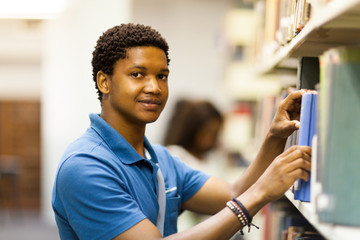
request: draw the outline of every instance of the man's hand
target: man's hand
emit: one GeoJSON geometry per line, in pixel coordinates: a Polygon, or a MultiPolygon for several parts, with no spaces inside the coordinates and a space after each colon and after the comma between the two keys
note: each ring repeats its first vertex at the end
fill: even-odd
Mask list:
{"type": "Polygon", "coordinates": [[[264,193],[264,200],[268,201],[272,201],[277,199],[281,197],[294,183],[298,179],[303,179],[307,181],[309,177],[309,172],[311,169],[311,147],[307,146],[292,146],[276,158],[275,159],[259,179],[254,185],[260,191],[264,193]]]}
{"type": "Polygon", "coordinates": [[[294,131],[298,129],[300,124],[299,122],[300,118],[301,100],[303,94],[309,91],[307,90],[297,90],[299,91],[294,91],[289,94],[280,104],[278,108],[274,118],[271,124],[269,133],[271,137],[282,138],[284,139],[291,135],[294,131]]]}

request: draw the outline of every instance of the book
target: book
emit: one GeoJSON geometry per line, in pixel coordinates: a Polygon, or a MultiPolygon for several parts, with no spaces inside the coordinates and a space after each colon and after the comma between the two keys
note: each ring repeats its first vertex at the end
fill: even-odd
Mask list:
{"type": "Polygon", "coordinates": [[[276,37],[278,42],[283,46],[287,44],[288,42],[288,27],[290,23],[290,7],[291,1],[287,0],[280,0],[280,10],[279,16],[280,14],[279,25],[279,29],[277,30],[276,37]]]}
{"type": "Polygon", "coordinates": [[[301,57],[299,60],[299,64],[298,68],[297,77],[298,79],[296,88],[299,89],[307,89],[316,90],[315,86],[319,83],[319,76],[320,72],[319,59],[318,57],[301,57]]]}
{"type": "Polygon", "coordinates": [[[270,203],[267,206],[267,212],[265,216],[265,221],[268,226],[267,227],[264,237],[268,240],[277,240],[282,239],[282,235],[287,231],[289,227],[294,226],[307,227],[311,225],[309,223],[286,198],[283,198],[270,203]]]}
{"type": "MultiPolygon", "coordinates": [[[[320,72],[319,70],[320,66],[319,65],[319,61],[318,57],[300,57],[299,60],[297,75],[296,89],[298,90],[303,89],[307,89],[316,90],[315,86],[319,83],[319,76],[320,72]]],[[[293,134],[292,134],[288,137],[285,149],[298,144],[298,130],[295,130],[293,134]]]]}
{"type": "Polygon", "coordinates": [[[320,91],[321,99],[320,106],[321,118],[320,127],[318,131],[320,147],[319,176],[319,180],[322,184],[321,194],[317,197],[316,205],[320,221],[343,225],[360,226],[360,209],[359,205],[360,199],[360,176],[359,172],[360,166],[360,153],[359,149],[360,137],[360,126],[358,122],[360,118],[360,48],[352,47],[339,47],[328,50],[320,57],[321,65],[321,71],[325,71],[320,80],[320,91]]]}
{"type": "MultiPolygon", "coordinates": [[[[317,119],[316,121],[317,109],[317,93],[307,93],[302,96],[301,110],[300,115],[300,125],[298,133],[298,145],[304,145],[312,147],[312,140],[316,132],[316,125],[317,119]]],[[[308,181],[301,179],[297,180],[294,189],[294,199],[306,202],[310,202],[310,191],[311,175],[309,171],[309,177],[308,181]]]]}
{"type": "Polygon", "coordinates": [[[288,30],[287,41],[289,42],[293,39],[295,35],[293,30],[294,30],[295,21],[296,17],[296,8],[297,0],[291,0],[290,2],[290,6],[289,21],[288,30]]]}

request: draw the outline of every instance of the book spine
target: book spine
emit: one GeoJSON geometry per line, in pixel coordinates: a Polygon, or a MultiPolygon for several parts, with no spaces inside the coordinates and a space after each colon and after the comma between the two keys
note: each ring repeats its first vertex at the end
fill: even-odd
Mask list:
{"type": "MultiPolygon", "coordinates": [[[[307,93],[303,95],[302,100],[300,116],[300,123],[298,141],[298,145],[312,146],[312,139],[316,131],[316,108],[317,98],[316,94],[311,93],[307,93]]],[[[297,180],[294,191],[294,199],[297,200],[308,202],[310,201],[310,191],[311,175],[309,172],[309,178],[307,182],[302,179],[297,180]]]]}

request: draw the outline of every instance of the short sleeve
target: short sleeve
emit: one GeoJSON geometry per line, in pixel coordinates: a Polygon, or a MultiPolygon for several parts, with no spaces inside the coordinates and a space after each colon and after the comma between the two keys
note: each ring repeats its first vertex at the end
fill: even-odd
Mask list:
{"type": "MultiPolygon", "coordinates": [[[[121,176],[108,165],[91,156],[78,155],[71,157],[63,162],[58,171],[58,175],[55,184],[53,199],[53,208],[56,213],[57,222],[68,221],[69,225],[80,239],[111,239],[127,230],[140,221],[146,218],[133,198],[129,193],[127,187],[123,182],[121,176]]],[[[65,236],[61,236],[62,239],[69,239],[65,236]]],[[[66,234],[66,231],[60,231],[60,233],[66,234]]]]}
{"type": "Polygon", "coordinates": [[[179,176],[181,176],[182,182],[181,180],[182,188],[182,203],[186,202],[188,200],[199,191],[199,190],[209,178],[210,176],[207,174],[199,170],[196,170],[191,167],[182,161],[178,157],[174,156],[173,155],[174,162],[176,166],[179,176]]]}
{"type": "Polygon", "coordinates": [[[178,157],[174,156],[164,147],[160,145],[153,145],[154,149],[159,157],[160,165],[161,169],[162,167],[163,176],[165,171],[165,181],[167,185],[168,189],[170,189],[176,186],[181,197],[181,204],[191,198],[204,184],[208,180],[210,176],[202,171],[194,169],[182,161],[178,157]]]}

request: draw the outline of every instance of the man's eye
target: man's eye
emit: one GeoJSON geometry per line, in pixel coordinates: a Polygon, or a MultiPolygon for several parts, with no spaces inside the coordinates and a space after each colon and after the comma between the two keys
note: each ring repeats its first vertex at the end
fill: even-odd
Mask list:
{"type": "Polygon", "coordinates": [[[135,72],[130,75],[135,78],[139,78],[143,75],[142,74],[138,72],[135,72]]]}
{"type": "Polygon", "coordinates": [[[159,74],[161,75],[158,75],[158,78],[163,80],[167,80],[168,76],[163,74],[159,74]]]}

